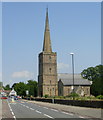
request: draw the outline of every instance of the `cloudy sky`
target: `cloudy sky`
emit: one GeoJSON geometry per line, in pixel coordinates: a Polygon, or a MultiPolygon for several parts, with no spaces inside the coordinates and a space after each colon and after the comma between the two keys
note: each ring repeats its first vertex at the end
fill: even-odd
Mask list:
{"type": "Polygon", "coordinates": [[[75,67],[75,73],[79,73],[83,70],[91,66],[95,66],[101,63],[101,2],[66,2],[48,2],[50,3],[44,2],[20,2],[14,3],[6,2],[2,4],[2,52],[3,54],[2,58],[3,73],[2,78],[4,85],[9,84],[11,85],[16,82],[21,82],[19,81],[25,82],[30,79],[37,80],[38,74],[38,54],[42,51],[44,34],[45,20],[46,10],[47,4],[49,9],[49,18],[50,30],[52,45],[53,52],[57,52],[57,59],[58,73],[72,73],[71,64],[71,58],[70,53],[72,52],[74,53],[75,67]]]}

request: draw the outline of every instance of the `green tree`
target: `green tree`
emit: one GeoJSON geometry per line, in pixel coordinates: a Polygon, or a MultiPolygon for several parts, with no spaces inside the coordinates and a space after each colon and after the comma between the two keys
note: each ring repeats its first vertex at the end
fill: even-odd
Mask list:
{"type": "Polygon", "coordinates": [[[37,96],[37,82],[32,80],[28,80],[27,86],[29,93],[30,97],[31,95],[35,97],[37,96]]]}
{"type": "Polygon", "coordinates": [[[3,86],[4,90],[11,90],[10,85],[8,83],[4,88],[3,86]]]}
{"type": "Polygon", "coordinates": [[[95,96],[99,95],[103,95],[103,65],[99,65],[95,67],[90,67],[86,69],[81,72],[82,77],[91,81],[93,81],[92,85],[91,86],[91,94],[95,95],[95,96]]]}
{"type": "Polygon", "coordinates": [[[21,82],[18,82],[20,83],[17,83],[14,85],[14,89],[17,93],[17,95],[24,96],[26,96],[27,85],[25,83],[21,82]]]}
{"type": "Polygon", "coordinates": [[[12,86],[12,90],[14,88],[17,83],[14,83],[12,86]]]}

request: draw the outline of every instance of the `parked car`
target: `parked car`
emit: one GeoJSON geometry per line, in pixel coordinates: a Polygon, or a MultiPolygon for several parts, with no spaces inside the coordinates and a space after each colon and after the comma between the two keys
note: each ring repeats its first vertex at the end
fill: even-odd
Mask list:
{"type": "Polygon", "coordinates": [[[18,100],[17,96],[14,96],[14,100],[18,100]]]}
{"type": "Polygon", "coordinates": [[[18,100],[19,99],[23,98],[21,96],[17,96],[18,100]]]}
{"type": "Polygon", "coordinates": [[[7,99],[7,97],[6,96],[2,96],[1,99],[7,99]]]}

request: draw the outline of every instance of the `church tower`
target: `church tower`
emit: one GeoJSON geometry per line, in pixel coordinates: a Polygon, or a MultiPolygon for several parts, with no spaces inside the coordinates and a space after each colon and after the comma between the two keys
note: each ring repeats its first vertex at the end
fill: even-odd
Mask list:
{"type": "Polygon", "coordinates": [[[38,96],[40,96],[41,97],[46,95],[51,96],[58,96],[58,88],[57,73],[57,57],[56,52],[52,52],[51,42],[50,37],[49,22],[48,15],[48,10],[47,8],[46,13],[45,29],[44,36],[44,38],[43,49],[41,53],[39,55],[39,68],[38,83],[38,96]]]}

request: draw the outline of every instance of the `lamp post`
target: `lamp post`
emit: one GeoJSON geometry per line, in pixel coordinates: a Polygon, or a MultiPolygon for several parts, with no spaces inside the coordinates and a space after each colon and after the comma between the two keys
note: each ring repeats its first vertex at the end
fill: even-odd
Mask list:
{"type": "Polygon", "coordinates": [[[70,53],[70,54],[72,57],[72,69],[73,81],[73,101],[74,99],[74,53],[70,53]]]}

